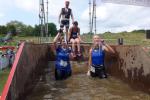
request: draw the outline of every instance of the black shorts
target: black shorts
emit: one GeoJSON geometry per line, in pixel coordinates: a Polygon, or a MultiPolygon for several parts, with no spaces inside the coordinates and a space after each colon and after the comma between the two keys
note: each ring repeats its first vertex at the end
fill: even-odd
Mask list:
{"type": "Polygon", "coordinates": [[[70,23],[69,20],[61,20],[61,22],[60,27],[63,28],[64,28],[64,26],[67,28],[69,28],[70,23]]]}
{"type": "Polygon", "coordinates": [[[79,38],[77,37],[71,37],[70,40],[73,39],[79,38]]]}
{"type": "Polygon", "coordinates": [[[63,70],[59,70],[55,68],[55,79],[58,80],[62,80],[68,78],[70,75],[71,77],[72,71],[67,72],[63,70]]]}
{"type": "Polygon", "coordinates": [[[97,77],[98,76],[100,78],[107,78],[107,76],[106,71],[104,66],[100,68],[95,68],[95,73],[91,71],[90,70],[90,75],[93,77],[97,77]]]}

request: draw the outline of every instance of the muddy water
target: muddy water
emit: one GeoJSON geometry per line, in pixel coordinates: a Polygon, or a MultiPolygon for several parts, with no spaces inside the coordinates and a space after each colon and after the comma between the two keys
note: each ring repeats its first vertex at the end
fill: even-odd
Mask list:
{"type": "MultiPolygon", "coordinates": [[[[77,70],[75,71],[73,71],[73,75],[69,78],[65,80],[61,81],[55,81],[54,78],[54,74],[53,69],[54,63],[50,62],[50,63],[49,67],[45,69],[45,74],[42,75],[38,81],[38,82],[32,92],[33,93],[28,96],[27,96],[26,100],[150,100],[150,95],[147,94],[140,91],[136,91],[131,89],[128,85],[117,79],[113,77],[109,76],[109,78],[107,79],[92,78],[87,76],[86,75],[84,72],[82,73],[76,68],[74,67],[77,67],[77,63],[73,62],[72,65],[73,69],[77,70]]],[[[82,62],[78,68],[82,69],[83,71],[83,64],[85,69],[86,69],[85,66],[87,62],[85,63],[82,62]]]]}

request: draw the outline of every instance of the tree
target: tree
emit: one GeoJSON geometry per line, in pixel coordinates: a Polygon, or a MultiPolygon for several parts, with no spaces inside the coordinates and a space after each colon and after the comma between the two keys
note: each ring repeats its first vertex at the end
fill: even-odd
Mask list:
{"type": "MultiPolygon", "coordinates": [[[[48,23],[48,28],[49,32],[48,30],[48,36],[55,36],[57,32],[57,29],[55,24],[53,23],[48,23]]],[[[39,25],[35,25],[33,32],[35,36],[42,36],[40,35],[41,31],[41,26],[39,25]]]]}
{"type": "Polygon", "coordinates": [[[25,33],[26,29],[27,26],[26,25],[19,21],[13,20],[15,21],[11,21],[7,23],[7,31],[12,31],[10,32],[15,33],[26,34],[26,31],[25,33]]]}
{"type": "Polygon", "coordinates": [[[7,32],[13,32],[11,33],[16,34],[16,29],[14,25],[7,25],[7,32]]]}
{"type": "Polygon", "coordinates": [[[29,26],[26,27],[26,35],[30,36],[34,36],[33,30],[35,29],[33,27],[29,25],[29,26]]]}
{"type": "MultiPolygon", "coordinates": [[[[26,36],[40,36],[40,33],[41,29],[40,25],[36,25],[33,27],[29,25],[25,25],[24,23],[14,20],[16,21],[11,21],[8,23],[7,24],[7,28],[6,32],[3,33],[11,32],[17,34],[15,33],[20,33],[17,35],[26,36]]],[[[55,24],[53,23],[48,23],[48,29],[49,27],[48,36],[55,36],[56,32],[57,34],[57,29],[55,24]]],[[[2,29],[1,28],[0,26],[0,33],[2,29]]]]}
{"type": "Polygon", "coordinates": [[[24,23],[17,21],[12,21],[8,23],[7,22],[7,27],[8,29],[7,30],[12,32],[15,33],[20,33],[17,35],[26,36],[34,36],[33,31],[34,33],[34,28],[33,27],[29,25],[25,25],[24,23]]]}
{"type": "Polygon", "coordinates": [[[34,36],[40,36],[40,25],[35,25],[33,31],[34,36]]]}
{"type": "Polygon", "coordinates": [[[7,32],[7,27],[5,26],[0,26],[0,34],[6,34],[7,32]]]}
{"type": "Polygon", "coordinates": [[[55,36],[57,32],[57,29],[55,24],[53,23],[48,23],[48,29],[49,27],[48,35],[51,36],[49,35],[54,36],[55,36]]]}

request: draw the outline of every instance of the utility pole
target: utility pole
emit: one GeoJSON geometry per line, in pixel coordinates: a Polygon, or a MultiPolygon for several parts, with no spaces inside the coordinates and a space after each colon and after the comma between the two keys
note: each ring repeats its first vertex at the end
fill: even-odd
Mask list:
{"type": "Polygon", "coordinates": [[[92,16],[92,20],[91,24],[92,22],[91,28],[91,32],[93,32],[93,27],[95,27],[95,31],[94,29],[95,33],[95,35],[97,30],[96,27],[96,0],[93,0],[93,5],[92,16]]]}
{"type": "Polygon", "coordinates": [[[90,35],[92,33],[91,20],[91,0],[89,0],[89,29],[90,35]]]}
{"type": "MultiPolygon", "coordinates": [[[[40,37],[44,37],[46,34],[46,30],[45,23],[46,25],[45,14],[44,1],[45,0],[40,0],[39,3],[39,23],[41,28],[40,33],[40,37]]],[[[40,41],[41,43],[41,40],[40,41]]]]}
{"type": "Polygon", "coordinates": [[[48,2],[49,4],[48,0],[47,0],[46,4],[47,2],[47,15],[46,28],[46,37],[48,37],[48,2]]]}
{"type": "Polygon", "coordinates": [[[95,23],[94,21],[95,25],[95,35],[97,31],[97,24],[96,20],[97,22],[96,17],[97,19],[96,12],[96,0],[94,0],[94,15],[95,23]]]}

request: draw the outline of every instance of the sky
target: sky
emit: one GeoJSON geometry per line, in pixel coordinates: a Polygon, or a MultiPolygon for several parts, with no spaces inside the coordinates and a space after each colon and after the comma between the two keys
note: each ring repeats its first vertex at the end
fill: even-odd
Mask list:
{"type": "MultiPolygon", "coordinates": [[[[97,31],[98,33],[109,32],[107,31],[113,32],[129,31],[128,32],[135,30],[142,29],[150,29],[150,7],[137,6],[127,5],[123,5],[108,3],[104,3],[99,0],[97,0],[97,31]]],[[[22,22],[25,24],[34,26],[35,24],[39,24],[39,0],[0,0],[0,25],[6,25],[6,23],[11,21],[12,20],[17,20],[22,22]]],[[[88,1],[90,0],[70,0],[70,8],[72,8],[74,17],[79,23],[79,27],[81,28],[81,32],[88,32],[89,30],[89,10],[88,1]]],[[[58,16],[62,7],[64,7],[64,0],[49,0],[49,22],[54,22],[57,26],[58,29],[59,27],[58,20],[58,16]]]]}

